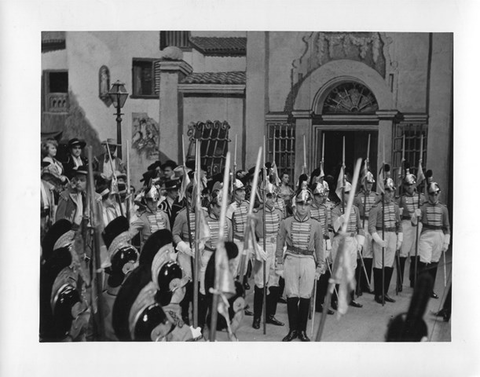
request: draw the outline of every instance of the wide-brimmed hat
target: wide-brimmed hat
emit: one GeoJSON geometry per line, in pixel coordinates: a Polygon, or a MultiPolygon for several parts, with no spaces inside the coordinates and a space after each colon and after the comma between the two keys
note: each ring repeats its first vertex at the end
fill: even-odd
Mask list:
{"type": "Polygon", "coordinates": [[[75,146],[79,145],[82,149],[86,146],[86,142],[77,138],[73,138],[68,141],[68,148],[70,149],[74,147],[75,146]]]}
{"type": "Polygon", "coordinates": [[[170,179],[165,181],[165,189],[168,190],[172,190],[177,189],[181,186],[180,185],[179,179],[170,179]]]}
{"type": "Polygon", "coordinates": [[[106,140],[102,141],[102,143],[100,144],[104,145],[108,144],[110,146],[120,146],[120,144],[117,144],[116,140],[112,138],[107,138],[106,140]]]}
{"type": "Polygon", "coordinates": [[[83,165],[81,166],[80,166],[75,170],[73,171],[73,175],[88,175],[88,170],[87,166],[83,165]]]}

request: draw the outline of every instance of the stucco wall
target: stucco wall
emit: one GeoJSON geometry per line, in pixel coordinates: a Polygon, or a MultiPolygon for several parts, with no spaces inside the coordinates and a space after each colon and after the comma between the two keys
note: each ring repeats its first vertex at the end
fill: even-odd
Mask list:
{"type": "MultiPolygon", "coordinates": [[[[108,107],[100,99],[98,95],[98,71],[102,65],[106,65],[110,71],[110,84],[118,80],[124,82],[128,92],[132,94],[132,58],[159,58],[159,32],[153,31],[151,32],[67,32],[67,48],[70,90],[75,94],[80,106],[85,112],[86,117],[97,131],[100,140],[112,137],[116,139],[116,128],[115,111],[112,106],[108,107]]],[[[132,113],[145,113],[158,122],[159,104],[158,99],[134,99],[129,97],[123,109],[122,131],[123,157],[126,152],[126,140],[132,140],[132,113]]],[[[151,162],[146,160],[132,151],[130,161],[132,177],[131,182],[137,186],[142,174],[151,162]]]]}
{"type": "MultiPolygon", "coordinates": [[[[204,122],[208,120],[213,121],[218,120],[222,122],[226,120],[230,124],[229,137],[231,141],[228,150],[233,154],[235,135],[238,135],[237,140],[237,168],[241,169],[241,151],[243,146],[242,141],[242,134],[244,118],[243,113],[243,107],[244,99],[240,98],[204,97],[184,97],[184,115],[183,132],[186,142],[185,148],[188,148],[187,133],[189,123],[204,122]]],[[[233,155],[232,160],[233,163],[233,155]]]]}
{"type": "Polygon", "coordinates": [[[68,68],[67,55],[67,50],[58,50],[56,51],[52,51],[41,54],[41,64],[42,70],[63,70],[68,68]]]}

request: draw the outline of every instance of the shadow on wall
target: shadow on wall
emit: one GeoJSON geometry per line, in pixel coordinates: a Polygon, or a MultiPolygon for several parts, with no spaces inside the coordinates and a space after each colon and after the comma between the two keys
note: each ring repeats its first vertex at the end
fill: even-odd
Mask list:
{"type": "Polygon", "coordinates": [[[63,131],[62,143],[63,141],[67,143],[69,139],[76,137],[85,140],[86,144],[93,147],[92,154],[95,156],[104,152],[104,150],[99,139],[97,131],[92,127],[83,110],[79,105],[75,95],[69,90],[69,107],[68,114],[65,120],[63,131]]]}

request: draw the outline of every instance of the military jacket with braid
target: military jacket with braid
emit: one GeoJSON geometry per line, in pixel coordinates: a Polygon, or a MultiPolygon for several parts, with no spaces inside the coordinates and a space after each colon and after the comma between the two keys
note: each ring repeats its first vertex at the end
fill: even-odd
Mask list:
{"type": "MultiPolygon", "coordinates": [[[[205,216],[206,221],[209,228],[210,233],[210,237],[205,243],[205,249],[212,251],[216,249],[218,243],[219,237],[220,223],[220,219],[216,217],[213,213],[206,213],[205,216]]],[[[232,241],[232,224],[230,219],[226,218],[224,228],[225,241],[232,241]]]]}
{"type": "Polygon", "coordinates": [[[401,218],[404,220],[411,220],[413,214],[415,210],[421,207],[425,201],[425,197],[422,193],[420,196],[420,201],[418,193],[414,192],[411,196],[407,192],[398,199],[398,204],[400,208],[403,208],[403,212],[401,214],[401,218]]]}
{"type": "Polygon", "coordinates": [[[444,234],[450,234],[450,227],[447,207],[443,204],[439,203],[433,204],[428,201],[422,205],[421,210],[422,215],[420,219],[423,225],[422,233],[428,230],[436,230],[441,229],[444,234]]]}
{"type": "Polygon", "coordinates": [[[243,240],[245,232],[245,227],[248,213],[249,209],[249,201],[241,201],[240,203],[237,202],[231,203],[227,210],[227,217],[232,220],[234,238],[241,240],[243,240]]]}
{"type": "Polygon", "coordinates": [[[166,213],[160,210],[156,210],[155,212],[152,212],[148,209],[139,215],[139,219],[144,223],[144,225],[141,231],[141,233],[144,243],[148,238],[149,236],[157,231],[162,229],[166,229],[170,230],[170,223],[168,217],[166,213]]]}
{"type": "MultiPolygon", "coordinates": [[[[350,236],[356,236],[357,234],[364,235],[364,231],[361,225],[360,214],[359,208],[352,204],[352,210],[351,208],[350,217],[347,226],[346,232],[350,234],[350,236]]],[[[334,227],[334,231],[338,234],[341,228],[341,224],[337,229],[336,226],[337,221],[344,213],[344,209],[341,203],[333,207],[332,214],[332,223],[334,227]]]]}
{"type": "Polygon", "coordinates": [[[365,194],[365,191],[362,191],[356,195],[354,199],[354,205],[357,206],[360,212],[360,219],[368,219],[371,208],[381,200],[381,196],[375,192],[370,191],[368,194],[365,194]]]}
{"type": "Polygon", "coordinates": [[[263,214],[265,210],[265,226],[266,238],[268,242],[275,243],[277,238],[279,229],[280,223],[284,216],[281,210],[275,206],[271,209],[264,207],[255,214],[257,221],[255,229],[256,234],[259,238],[263,238],[263,214]]]}
{"type": "Polygon", "coordinates": [[[385,211],[383,211],[383,205],[381,201],[375,206],[371,209],[369,217],[369,234],[377,233],[382,231],[389,232],[402,233],[402,227],[400,215],[400,211],[398,205],[392,201],[388,203],[385,203],[385,211]]]}
{"type": "Polygon", "coordinates": [[[323,236],[323,231],[320,222],[311,218],[309,212],[304,219],[300,219],[297,214],[289,217],[281,221],[277,240],[276,251],[276,258],[282,258],[284,245],[286,245],[286,255],[292,255],[298,257],[314,257],[317,263],[324,263],[323,236]]]}
{"type": "Polygon", "coordinates": [[[176,216],[172,231],[173,241],[175,245],[182,241],[193,244],[195,243],[195,224],[196,226],[195,217],[195,212],[189,207],[189,216],[190,220],[188,224],[187,219],[187,211],[185,207],[176,216]],[[189,235],[189,228],[190,230],[190,238],[189,235]]]}
{"type": "Polygon", "coordinates": [[[311,205],[310,210],[310,214],[312,218],[320,222],[323,232],[324,238],[328,238],[329,230],[330,225],[331,227],[331,210],[330,206],[326,203],[322,203],[321,205],[317,206],[314,204],[311,205]]]}

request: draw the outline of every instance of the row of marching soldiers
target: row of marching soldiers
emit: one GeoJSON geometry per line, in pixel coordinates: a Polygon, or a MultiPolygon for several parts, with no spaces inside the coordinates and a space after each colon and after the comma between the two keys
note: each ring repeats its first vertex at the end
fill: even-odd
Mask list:
{"type": "MultiPolygon", "coordinates": [[[[46,231],[42,240],[40,337],[42,341],[87,340],[198,340],[209,326],[215,271],[214,256],[218,241],[221,200],[229,200],[225,230],[225,246],[235,284],[235,292],[228,297],[229,307],[225,320],[218,320],[218,329],[227,329],[230,339],[235,339],[235,331],[241,324],[245,309],[245,291],[248,287],[248,270],[243,262],[246,229],[249,218],[255,223],[255,251],[247,263],[254,278],[253,327],[259,330],[263,305],[266,304],[266,324],[284,326],[275,316],[278,302],[286,297],[289,331],[283,340],[287,342],[296,338],[307,342],[306,327],[310,310],[322,311],[339,243],[338,233],[345,219],[343,213],[351,188],[348,181],[337,194],[340,201],[336,204],[329,199],[330,189],[320,170],[312,171],[312,177],[301,176],[295,191],[289,186],[287,173],[279,177],[274,164],[264,169],[269,179],[261,184],[254,201],[254,211],[250,214],[247,198],[252,188],[253,170],[237,172],[231,188],[231,198],[222,198],[220,180],[206,181],[204,173],[199,175],[199,185],[187,182],[195,180],[192,166],[187,163],[180,169],[172,161],[166,166],[152,165],[144,176],[144,186],[136,196],[114,188],[104,174],[97,175],[94,199],[85,195],[89,173],[86,164],[77,166],[66,190],[59,197],[75,198],[76,205],[66,214],[58,202],[56,221],[46,231]],[[200,247],[198,306],[198,321],[193,320],[194,295],[193,278],[195,250],[195,234],[204,234],[200,247]],[[97,214],[105,213],[105,196],[121,208],[112,219],[97,214]],[[195,195],[198,186],[202,194],[201,216],[196,217],[195,195]],[[202,233],[196,233],[197,219],[203,219],[198,226],[208,228],[202,233]],[[169,173],[165,180],[159,179],[158,168],[169,173]],[[181,179],[175,179],[175,171],[180,172],[181,179]],[[102,293],[94,290],[102,286],[102,293]]],[[[356,269],[359,289],[374,294],[378,303],[394,301],[388,294],[396,255],[402,281],[406,257],[411,256],[411,285],[415,280],[414,271],[427,271],[434,276],[441,254],[449,246],[448,210],[437,201],[441,188],[431,179],[426,183],[428,198],[416,191],[416,177],[408,173],[404,178],[404,195],[394,201],[395,187],[391,178],[383,178],[384,198],[372,191],[373,175],[368,171],[363,177],[363,189],[356,196],[352,213],[348,221],[346,243],[352,270],[356,269]],[[373,293],[370,286],[372,266],[374,282],[373,293]]],[[[331,314],[345,310],[335,293],[325,309],[331,314]]],[[[112,171],[118,184],[124,173],[112,171]]],[[[109,145],[107,152],[113,160],[113,145],[109,145]]],[[[361,308],[352,295],[350,305],[361,308]]],[[[74,139],[70,144],[86,146],[74,139]]]]}

